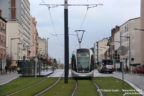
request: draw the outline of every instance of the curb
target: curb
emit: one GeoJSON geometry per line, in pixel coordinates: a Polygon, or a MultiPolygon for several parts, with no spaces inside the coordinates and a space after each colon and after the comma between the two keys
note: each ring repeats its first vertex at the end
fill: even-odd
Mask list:
{"type": "Polygon", "coordinates": [[[19,75],[16,76],[6,81],[5,82],[0,84],[1,85],[2,85],[6,84],[15,79],[21,76],[19,75]]]}
{"type": "MultiPolygon", "coordinates": [[[[43,75],[38,75],[35,77],[41,77],[46,77],[54,73],[55,72],[50,72],[50,73],[43,75]]],[[[34,75],[30,75],[32,76],[19,76],[22,77],[34,77],[36,76],[34,75]]]]}
{"type": "MultiPolygon", "coordinates": [[[[138,93],[142,95],[143,96],[144,96],[144,92],[139,88],[132,83],[127,80],[124,80],[124,81],[134,88],[137,92],[138,90],[138,93]]],[[[113,76],[111,76],[117,78],[121,80],[123,80],[119,77],[113,76]]]]}

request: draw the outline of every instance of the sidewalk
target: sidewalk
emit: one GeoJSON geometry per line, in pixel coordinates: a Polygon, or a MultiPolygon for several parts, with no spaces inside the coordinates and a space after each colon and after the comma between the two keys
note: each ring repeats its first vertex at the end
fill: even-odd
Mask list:
{"type": "Polygon", "coordinates": [[[53,73],[53,70],[49,69],[47,70],[45,70],[41,71],[40,75],[42,76],[46,76],[53,73]]]}
{"type": "MultiPolygon", "coordinates": [[[[129,73],[125,73],[124,76],[124,80],[137,90],[139,93],[143,94],[143,96],[144,96],[144,75],[134,74],[129,73]]],[[[122,73],[120,72],[113,72],[113,74],[104,73],[100,73],[96,70],[94,70],[95,74],[94,73],[94,77],[112,77],[110,76],[115,77],[121,79],[122,79],[122,73]]]]}
{"type": "Polygon", "coordinates": [[[21,75],[16,72],[12,72],[10,73],[4,74],[0,74],[0,85],[6,84],[7,83],[19,77],[21,75]]]}
{"type": "MultiPolygon", "coordinates": [[[[144,75],[134,74],[129,73],[125,73],[124,76],[124,80],[132,86],[140,93],[144,96],[144,82],[143,84],[144,80],[144,75]]],[[[114,77],[116,77],[120,79],[122,78],[122,73],[115,73],[114,77]]]]}

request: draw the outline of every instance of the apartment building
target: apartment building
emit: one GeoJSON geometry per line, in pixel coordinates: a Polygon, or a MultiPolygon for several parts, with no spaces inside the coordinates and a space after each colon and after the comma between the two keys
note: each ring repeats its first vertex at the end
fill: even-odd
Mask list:
{"type": "Polygon", "coordinates": [[[36,56],[37,55],[38,47],[38,36],[37,27],[36,29],[37,22],[35,18],[33,17],[31,17],[31,56],[36,56]]]}
{"type": "Polygon", "coordinates": [[[5,13],[1,15],[3,16],[1,17],[3,17],[8,21],[16,21],[23,27],[24,33],[23,31],[24,37],[24,44],[25,46],[29,46],[30,44],[30,5],[29,0],[0,0],[0,9],[5,13]]]}
{"type": "Polygon", "coordinates": [[[2,15],[2,11],[0,10],[0,59],[6,59],[7,56],[6,51],[7,50],[6,47],[6,21],[1,15],[2,15]]]}
{"type": "Polygon", "coordinates": [[[106,54],[109,49],[109,48],[108,44],[107,46],[109,38],[105,38],[101,40],[96,42],[94,45],[94,53],[95,61],[97,62],[101,59],[109,59],[109,56],[108,58],[106,54]]]}
{"type": "Polygon", "coordinates": [[[29,0],[0,0],[0,9],[5,13],[1,15],[3,16],[2,17],[6,19],[8,21],[7,26],[7,43],[8,53],[6,53],[10,56],[13,56],[14,61],[20,59],[22,59],[23,56],[30,56],[31,53],[30,48],[30,35],[31,37],[30,32],[30,5],[29,0]],[[17,44],[15,45],[17,46],[13,45],[13,44],[17,44]],[[20,51],[21,53],[18,52],[20,51]],[[12,44],[10,43],[14,43],[12,44]],[[13,50],[14,49],[16,50],[13,50]]]}
{"type": "Polygon", "coordinates": [[[121,57],[121,60],[125,60],[124,65],[128,67],[129,69],[132,66],[139,64],[142,64],[141,58],[142,60],[142,55],[143,53],[141,51],[142,46],[140,45],[142,44],[141,37],[141,31],[136,29],[140,29],[141,19],[139,16],[138,18],[134,18],[129,20],[120,26],[116,26],[116,27],[112,29],[112,34],[114,34],[110,37],[113,38],[112,42],[110,42],[111,47],[113,47],[113,50],[111,51],[113,58],[111,59],[120,60],[121,57]],[[121,54],[122,51],[125,54],[121,54]],[[123,47],[121,50],[122,45],[123,47]]]}
{"type": "Polygon", "coordinates": [[[41,55],[46,56],[47,54],[47,40],[42,38],[38,37],[38,54],[41,55]]]}
{"type": "Polygon", "coordinates": [[[8,47],[7,52],[8,56],[12,58],[14,66],[15,64],[16,66],[16,61],[20,59],[23,59],[23,56],[27,56],[27,53],[24,51],[26,50],[23,46],[23,37],[24,39],[23,33],[23,29],[21,25],[16,21],[8,21],[7,24],[7,47],[8,45],[7,49],[8,47]]]}
{"type": "Polygon", "coordinates": [[[141,45],[141,55],[142,59],[141,57],[141,62],[144,66],[144,51],[143,53],[144,49],[144,41],[143,43],[144,39],[143,36],[144,38],[144,0],[141,0],[141,19],[139,32],[140,30],[141,34],[140,32],[141,36],[140,34],[141,38],[140,36],[141,40],[141,43],[140,41],[141,45]]]}
{"type": "Polygon", "coordinates": [[[109,38],[108,45],[110,49],[110,59],[115,60],[117,60],[119,62],[120,57],[119,59],[119,53],[118,55],[117,49],[119,48],[120,44],[120,33],[118,32],[120,28],[118,27],[120,26],[117,26],[111,30],[111,37],[109,38]],[[115,39],[116,37],[116,41],[115,39]]]}

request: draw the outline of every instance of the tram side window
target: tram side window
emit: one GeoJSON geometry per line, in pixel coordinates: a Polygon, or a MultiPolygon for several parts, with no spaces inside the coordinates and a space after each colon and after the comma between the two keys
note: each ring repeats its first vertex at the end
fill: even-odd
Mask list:
{"type": "Polygon", "coordinates": [[[91,72],[94,68],[94,58],[95,57],[91,56],[91,69],[90,67],[91,71],[90,69],[91,72]]]}
{"type": "Polygon", "coordinates": [[[76,61],[75,56],[72,56],[72,69],[76,71],[77,71],[76,68],[76,61]]]}

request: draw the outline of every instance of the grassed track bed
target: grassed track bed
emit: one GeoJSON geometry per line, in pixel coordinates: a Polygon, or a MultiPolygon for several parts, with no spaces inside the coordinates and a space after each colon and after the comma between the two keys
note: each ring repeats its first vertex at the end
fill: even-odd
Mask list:
{"type": "Polygon", "coordinates": [[[37,85],[27,89],[14,95],[11,96],[32,96],[41,91],[48,87],[52,84],[58,79],[56,78],[48,78],[47,80],[37,85]]]}
{"type": "Polygon", "coordinates": [[[71,96],[72,93],[75,87],[75,80],[71,79],[70,77],[69,82],[70,83],[66,84],[64,83],[64,79],[62,78],[58,84],[46,92],[39,96],[71,96]]]}
{"type": "Polygon", "coordinates": [[[0,85],[0,96],[5,96],[18,90],[20,90],[27,87],[39,82],[40,81],[44,79],[44,77],[32,78],[34,77],[22,77],[18,78],[6,84],[2,85],[0,85]]]}
{"type": "MultiPolygon", "coordinates": [[[[122,90],[122,81],[119,79],[112,77],[97,77],[93,79],[99,87],[101,90],[104,96],[123,96],[125,92],[120,90],[122,90]]],[[[130,91],[135,90],[128,84],[126,83],[124,84],[125,86],[123,90],[128,91],[130,91]]],[[[141,96],[143,95],[136,94],[132,94],[134,93],[130,92],[126,95],[124,96],[141,96]]],[[[136,91],[132,91],[136,93],[138,92],[136,91]]]]}
{"type": "MultiPolygon", "coordinates": [[[[36,78],[32,77],[20,77],[22,78],[18,78],[4,85],[1,85],[0,88],[0,96],[5,96],[9,94],[25,88],[26,88],[30,86],[33,86],[25,90],[13,95],[14,96],[32,96],[48,87],[55,82],[58,78],[49,78],[43,82],[39,83],[39,82],[47,78],[45,77],[40,77],[36,78]],[[33,85],[37,83],[38,83],[40,84],[36,85],[33,85]]],[[[121,91],[121,80],[113,77],[97,77],[92,80],[98,85],[102,92],[104,96],[123,96],[124,92],[121,91]],[[111,91],[113,92],[108,92],[111,91]],[[114,92],[115,91],[117,92],[114,92]]],[[[76,83],[74,79],[70,78],[69,77],[69,82],[68,84],[64,84],[64,79],[62,78],[58,84],[57,84],[49,90],[42,94],[41,96],[71,96],[73,91],[75,87],[75,83],[76,83]]],[[[76,96],[99,96],[97,90],[90,80],[78,80],[78,89],[76,93],[76,96]]],[[[125,82],[125,86],[124,90],[134,90],[131,86],[126,83],[125,82]]],[[[138,94],[134,94],[132,95],[124,95],[127,96],[143,96],[138,94]]],[[[137,93],[136,91],[133,92],[137,93]]]]}
{"type": "Polygon", "coordinates": [[[96,88],[92,83],[91,80],[78,80],[78,89],[76,93],[76,96],[99,96],[99,95],[96,88]]]}

